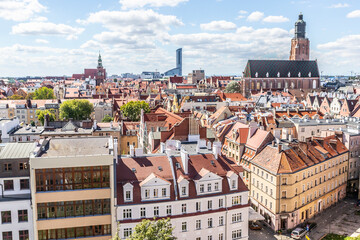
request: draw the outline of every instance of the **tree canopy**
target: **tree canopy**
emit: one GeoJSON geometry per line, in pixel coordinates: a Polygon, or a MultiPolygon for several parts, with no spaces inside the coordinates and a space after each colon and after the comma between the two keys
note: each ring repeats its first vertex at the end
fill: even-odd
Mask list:
{"type": "Polygon", "coordinates": [[[39,99],[54,99],[55,97],[53,91],[53,89],[45,87],[41,87],[41,88],[35,90],[35,91],[32,97],[34,97],[32,98],[36,100],[39,99]]]}
{"type": "Polygon", "coordinates": [[[126,104],[121,106],[120,109],[125,117],[129,118],[132,121],[139,121],[141,112],[141,109],[143,109],[145,113],[149,113],[150,111],[150,109],[149,104],[144,101],[131,101],[126,104]]]}
{"type": "Polygon", "coordinates": [[[60,118],[70,119],[71,118],[75,120],[85,120],[89,118],[94,109],[92,102],[91,104],[88,100],[84,100],[72,99],[74,100],[70,100],[63,102],[60,106],[60,118]]]}
{"type": "MultiPolygon", "coordinates": [[[[177,239],[172,234],[173,229],[171,226],[170,219],[168,218],[169,219],[149,220],[144,220],[135,226],[134,232],[126,239],[129,240],[173,240],[177,239]]],[[[111,240],[120,240],[121,238],[120,239],[117,233],[116,236],[111,240]]]]}
{"type": "Polygon", "coordinates": [[[56,117],[54,111],[52,110],[37,110],[36,113],[38,119],[42,124],[43,125],[44,125],[44,121],[46,113],[47,114],[49,114],[49,121],[55,121],[56,117]]]}
{"type": "Polygon", "coordinates": [[[20,95],[15,94],[11,96],[8,98],[11,100],[20,100],[24,99],[24,97],[20,95]]]}
{"type": "Polygon", "coordinates": [[[109,122],[113,121],[113,117],[109,116],[110,115],[105,115],[101,122],[109,122]]]}
{"type": "Polygon", "coordinates": [[[226,87],[224,92],[229,93],[240,93],[241,91],[241,87],[240,82],[234,81],[233,81],[229,83],[226,87]]]}

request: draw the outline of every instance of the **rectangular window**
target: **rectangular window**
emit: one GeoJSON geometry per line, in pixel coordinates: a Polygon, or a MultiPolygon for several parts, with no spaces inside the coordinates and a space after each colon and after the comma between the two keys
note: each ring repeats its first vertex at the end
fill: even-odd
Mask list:
{"type": "Polygon", "coordinates": [[[224,199],[220,198],[222,199],[219,199],[219,208],[222,208],[224,205],[224,199]]]}
{"type": "Polygon", "coordinates": [[[204,184],[200,184],[200,193],[204,193],[204,184]]]}
{"type": "Polygon", "coordinates": [[[140,210],[140,216],[141,218],[145,218],[146,216],[146,208],[144,207],[143,206],[140,210]]]}
{"type": "Polygon", "coordinates": [[[213,219],[212,218],[208,218],[208,228],[212,228],[213,226],[213,219]]]}
{"type": "Polygon", "coordinates": [[[131,199],[131,191],[126,191],[126,201],[130,201],[131,199]]]}
{"type": "Polygon", "coordinates": [[[1,215],[2,224],[7,223],[11,223],[11,211],[3,211],[2,210],[1,215]]]}
{"type": "Polygon", "coordinates": [[[208,210],[211,210],[212,208],[212,200],[209,200],[208,203],[208,210]]]}
{"type": "Polygon", "coordinates": [[[196,230],[202,229],[201,228],[201,220],[196,220],[196,230]]]}
{"type": "Polygon", "coordinates": [[[182,195],[185,196],[186,194],[186,187],[182,187],[182,195]]]}
{"type": "Polygon", "coordinates": [[[20,230],[19,233],[19,240],[28,240],[29,238],[29,234],[28,230],[20,230]]]}
{"type": "Polygon", "coordinates": [[[132,217],[132,210],[130,209],[123,209],[123,219],[131,219],[132,217]]]}
{"type": "Polygon", "coordinates": [[[187,205],[186,204],[182,204],[182,212],[184,215],[187,211],[187,205]]]}
{"type": "Polygon", "coordinates": [[[12,232],[10,231],[8,232],[3,232],[2,235],[2,239],[5,240],[12,240],[13,239],[12,236],[12,232]]]}
{"type": "Polygon", "coordinates": [[[236,214],[232,214],[232,223],[241,222],[242,221],[242,217],[241,213],[234,213],[236,214]]]}
{"type": "Polygon", "coordinates": [[[154,216],[157,217],[159,216],[159,207],[157,206],[155,207],[154,208],[154,216]]]}
{"type": "Polygon", "coordinates": [[[223,226],[224,224],[224,218],[225,217],[221,216],[219,218],[219,226],[223,226]]]}
{"type": "Polygon", "coordinates": [[[232,197],[232,205],[240,205],[241,203],[241,196],[236,196],[232,197]]]}
{"type": "Polygon", "coordinates": [[[209,237],[208,235],[208,240],[213,240],[212,235],[210,235],[209,237]]]}
{"type": "Polygon", "coordinates": [[[24,210],[18,210],[18,222],[27,222],[28,220],[28,213],[26,209],[24,210]]]}
{"type": "Polygon", "coordinates": [[[182,231],[185,232],[187,231],[187,223],[186,222],[182,222],[182,231]]]}
{"type": "Polygon", "coordinates": [[[172,206],[171,205],[167,205],[166,212],[169,217],[172,213],[172,206]]]}
{"type": "Polygon", "coordinates": [[[219,184],[220,183],[216,182],[214,188],[215,191],[219,191],[219,184]]]}
{"type": "Polygon", "coordinates": [[[20,189],[23,190],[29,189],[29,179],[20,179],[20,189]]]}
{"type": "Polygon", "coordinates": [[[237,230],[232,231],[232,240],[242,239],[241,238],[241,229],[237,230]]]}
{"type": "Polygon", "coordinates": [[[219,236],[219,240],[224,240],[224,236],[223,233],[220,233],[219,236]]]}
{"type": "Polygon", "coordinates": [[[201,211],[201,202],[196,202],[196,210],[197,212],[201,211]]]}
{"type": "Polygon", "coordinates": [[[27,163],[19,163],[19,170],[24,170],[25,168],[25,164],[27,163]]]}
{"type": "Polygon", "coordinates": [[[132,232],[132,228],[124,228],[124,238],[127,238],[131,236],[132,232]]]}
{"type": "Polygon", "coordinates": [[[232,180],[232,186],[231,184],[232,189],[236,189],[236,180],[232,180]]]}
{"type": "Polygon", "coordinates": [[[212,191],[212,187],[211,184],[207,184],[207,191],[210,192],[212,191]]]}
{"type": "Polygon", "coordinates": [[[158,189],[153,189],[154,197],[155,198],[159,197],[158,196],[158,189]]]}
{"type": "Polygon", "coordinates": [[[145,197],[146,199],[150,198],[150,191],[151,190],[147,189],[145,191],[145,197]]]}
{"type": "Polygon", "coordinates": [[[11,163],[8,163],[4,164],[4,171],[12,171],[12,164],[11,163]]]}
{"type": "Polygon", "coordinates": [[[4,189],[5,191],[9,191],[14,190],[13,180],[4,180],[4,189]]]}
{"type": "Polygon", "coordinates": [[[162,196],[165,197],[166,197],[167,194],[166,191],[167,193],[166,189],[167,188],[162,188],[162,196]]]}

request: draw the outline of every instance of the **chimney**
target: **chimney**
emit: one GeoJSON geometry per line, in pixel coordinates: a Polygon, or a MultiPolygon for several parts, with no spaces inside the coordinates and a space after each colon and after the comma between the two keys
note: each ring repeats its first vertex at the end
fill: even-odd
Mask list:
{"type": "Polygon", "coordinates": [[[282,144],[278,143],[278,148],[279,154],[282,150],[282,144]]]}
{"type": "Polygon", "coordinates": [[[215,159],[219,159],[218,158],[221,153],[221,142],[214,142],[213,145],[213,154],[215,157],[215,159]]]}
{"type": "Polygon", "coordinates": [[[116,164],[118,164],[118,139],[116,138],[113,139],[114,145],[113,143],[114,153],[114,157],[116,160],[116,164]]]}
{"type": "Polygon", "coordinates": [[[211,142],[209,140],[207,143],[207,149],[210,150],[211,150],[212,146],[211,147],[211,142]]]}
{"type": "Polygon", "coordinates": [[[160,153],[165,153],[165,144],[166,143],[162,142],[160,144],[160,153]]]}
{"type": "Polygon", "coordinates": [[[181,153],[181,158],[184,171],[185,174],[188,174],[188,167],[189,155],[183,148],[180,153],[181,153]]]}
{"type": "Polygon", "coordinates": [[[275,147],[276,146],[275,141],[272,141],[272,147],[275,147]]]}

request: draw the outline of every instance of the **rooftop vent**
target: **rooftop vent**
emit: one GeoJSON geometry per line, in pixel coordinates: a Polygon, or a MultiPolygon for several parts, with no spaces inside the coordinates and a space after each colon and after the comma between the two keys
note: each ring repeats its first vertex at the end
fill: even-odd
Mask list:
{"type": "Polygon", "coordinates": [[[163,171],[163,168],[160,166],[158,166],[158,170],[161,171],[163,171]]]}
{"type": "Polygon", "coordinates": [[[211,159],[211,163],[214,167],[215,166],[215,162],[212,160],[211,159]]]}
{"type": "Polygon", "coordinates": [[[177,162],[175,163],[176,169],[180,169],[181,168],[180,163],[177,162]]]}
{"type": "Polygon", "coordinates": [[[135,173],[136,173],[136,169],[134,168],[132,168],[132,172],[135,173]]]}

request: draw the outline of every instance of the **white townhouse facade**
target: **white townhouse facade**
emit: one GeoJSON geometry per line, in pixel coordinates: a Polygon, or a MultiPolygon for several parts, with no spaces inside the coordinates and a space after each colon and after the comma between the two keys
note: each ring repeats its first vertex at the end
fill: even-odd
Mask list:
{"type": "Polygon", "coordinates": [[[248,239],[248,221],[249,215],[248,190],[242,180],[242,168],[224,156],[219,155],[221,145],[216,145],[213,153],[189,154],[183,148],[179,151],[169,151],[165,154],[142,156],[123,157],[119,159],[116,169],[117,193],[116,217],[119,227],[119,235],[121,239],[126,239],[133,231],[135,226],[144,219],[163,218],[170,218],[174,236],[180,239],[207,240],[248,239]]]}
{"type": "Polygon", "coordinates": [[[29,154],[34,148],[34,143],[7,143],[0,153],[0,185],[2,192],[0,198],[0,212],[1,216],[0,223],[0,240],[7,240],[17,239],[21,240],[34,240],[33,227],[33,217],[31,205],[31,199],[29,179],[29,154]]]}

